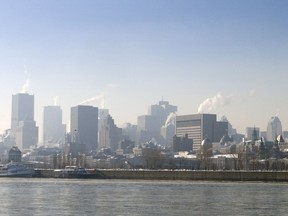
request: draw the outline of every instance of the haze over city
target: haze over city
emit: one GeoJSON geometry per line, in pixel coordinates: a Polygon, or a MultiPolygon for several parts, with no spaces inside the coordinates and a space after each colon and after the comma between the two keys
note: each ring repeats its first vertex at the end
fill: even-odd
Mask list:
{"type": "Polygon", "coordinates": [[[63,123],[68,123],[70,115],[70,107],[82,104],[87,104],[108,109],[118,126],[126,122],[137,123],[137,116],[147,113],[147,107],[163,99],[178,107],[178,114],[190,114],[199,112],[214,113],[219,117],[225,115],[231,123],[239,132],[243,132],[247,126],[256,126],[266,130],[268,120],[275,115],[280,118],[284,130],[288,129],[288,103],[286,97],[287,88],[288,24],[288,1],[269,1],[263,0],[245,1],[190,1],[123,1],[37,1],[2,1],[0,11],[1,26],[0,31],[0,64],[1,84],[0,131],[10,128],[11,114],[11,98],[13,93],[26,92],[35,95],[35,118],[37,125],[41,127],[43,106],[57,104],[63,108],[63,123]]]}

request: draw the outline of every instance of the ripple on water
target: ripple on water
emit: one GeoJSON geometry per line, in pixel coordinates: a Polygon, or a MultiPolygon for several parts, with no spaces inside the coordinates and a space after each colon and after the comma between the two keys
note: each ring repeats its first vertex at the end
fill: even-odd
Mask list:
{"type": "Polygon", "coordinates": [[[28,179],[22,178],[16,179],[2,178],[0,181],[0,215],[110,215],[126,215],[140,216],[147,215],[163,215],[167,216],[178,215],[284,215],[288,212],[288,206],[287,183],[239,182],[177,181],[155,181],[109,180],[43,179],[28,179]]]}

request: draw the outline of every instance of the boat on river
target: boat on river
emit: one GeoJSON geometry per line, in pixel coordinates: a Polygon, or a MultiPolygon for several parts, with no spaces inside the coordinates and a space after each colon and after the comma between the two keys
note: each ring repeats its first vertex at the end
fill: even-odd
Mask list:
{"type": "Polygon", "coordinates": [[[10,162],[10,163],[3,165],[0,166],[0,177],[32,177],[35,172],[34,168],[26,164],[17,162],[10,162]]]}
{"type": "Polygon", "coordinates": [[[76,166],[67,166],[63,169],[58,169],[54,170],[54,173],[55,177],[60,178],[95,178],[96,176],[95,174],[84,168],[76,166]]]}

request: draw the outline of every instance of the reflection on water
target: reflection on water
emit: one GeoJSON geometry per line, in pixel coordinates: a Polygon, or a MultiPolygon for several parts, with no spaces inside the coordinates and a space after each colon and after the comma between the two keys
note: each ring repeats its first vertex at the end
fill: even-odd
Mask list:
{"type": "Polygon", "coordinates": [[[288,201],[287,188],[288,184],[282,183],[217,182],[185,181],[141,181],[119,180],[94,180],[32,179],[16,178],[14,179],[0,178],[0,215],[110,215],[131,215],[135,216],[140,215],[191,215],[286,215],[288,211],[288,201]]]}

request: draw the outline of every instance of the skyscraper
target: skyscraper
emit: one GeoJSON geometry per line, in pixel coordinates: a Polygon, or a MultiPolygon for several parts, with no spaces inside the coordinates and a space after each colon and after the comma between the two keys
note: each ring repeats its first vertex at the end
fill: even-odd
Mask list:
{"type": "Polygon", "coordinates": [[[193,138],[193,151],[198,150],[200,147],[202,140],[206,139],[207,138],[213,142],[219,142],[223,136],[227,133],[228,127],[228,123],[226,122],[220,122],[216,121],[216,115],[214,114],[195,114],[193,115],[189,115],[177,116],[176,119],[176,136],[179,137],[183,137],[187,136],[189,139],[193,138]]]}
{"type": "Polygon", "coordinates": [[[109,110],[107,109],[98,109],[98,145],[100,142],[100,137],[101,131],[104,127],[103,126],[107,117],[109,114],[109,110]]]}
{"type": "Polygon", "coordinates": [[[99,133],[100,137],[100,147],[103,148],[110,148],[113,152],[117,150],[119,146],[119,144],[122,138],[122,129],[117,127],[114,122],[114,119],[109,115],[108,115],[103,122],[101,132],[99,133]]]}
{"type": "Polygon", "coordinates": [[[83,105],[79,105],[71,108],[71,128],[70,126],[71,134],[71,141],[80,145],[83,153],[88,153],[91,151],[96,151],[98,147],[98,108],[96,107],[83,105]]]}
{"type": "Polygon", "coordinates": [[[65,140],[65,136],[66,130],[65,125],[62,124],[62,109],[58,106],[45,106],[43,110],[43,142],[45,146],[52,144],[63,144],[65,140]]]}
{"type": "Polygon", "coordinates": [[[172,105],[167,101],[162,101],[164,100],[160,101],[158,102],[160,103],[153,105],[152,104],[148,110],[149,115],[153,116],[157,121],[158,125],[157,125],[159,128],[164,125],[166,121],[168,116],[172,113],[176,113],[177,111],[177,106],[172,105]]]}
{"type": "Polygon", "coordinates": [[[157,142],[161,143],[161,142],[163,138],[160,134],[162,125],[165,125],[167,118],[171,113],[176,113],[177,109],[177,106],[171,105],[170,105],[168,101],[159,101],[159,103],[154,105],[151,105],[148,110],[148,115],[146,115],[138,116],[137,123],[138,143],[142,143],[147,142],[151,140],[151,138],[155,139],[157,142]]]}
{"type": "Polygon", "coordinates": [[[34,95],[30,95],[26,93],[18,93],[20,94],[12,95],[12,103],[11,122],[11,131],[13,134],[15,136],[17,129],[18,126],[20,121],[31,120],[29,121],[34,121],[34,95]]]}
{"type": "Polygon", "coordinates": [[[12,95],[12,102],[11,125],[11,132],[16,142],[16,144],[21,150],[26,149],[27,149],[33,146],[35,147],[37,145],[38,141],[38,126],[37,128],[36,123],[34,120],[34,95],[30,95],[26,93],[18,93],[20,94],[12,95]]]}
{"type": "Polygon", "coordinates": [[[272,116],[268,123],[267,128],[267,141],[271,141],[271,142],[275,141],[275,140],[278,135],[282,135],[282,126],[281,122],[277,116],[273,117],[272,116]]]}
{"type": "Polygon", "coordinates": [[[38,127],[36,126],[36,122],[31,120],[23,120],[25,121],[20,121],[17,127],[16,136],[16,145],[22,150],[33,148],[34,148],[37,146],[38,140],[38,127]]]}
{"type": "Polygon", "coordinates": [[[255,139],[254,135],[255,137],[256,135],[256,139],[259,139],[259,134],[260,136],[259,129],[258,127],[246,127],[246,138],[249,140],[256,141],[253,139],[255,139]]]}

